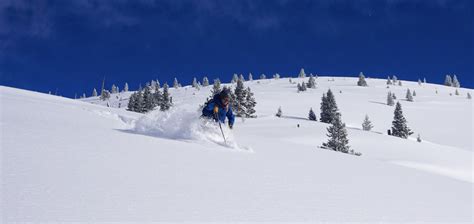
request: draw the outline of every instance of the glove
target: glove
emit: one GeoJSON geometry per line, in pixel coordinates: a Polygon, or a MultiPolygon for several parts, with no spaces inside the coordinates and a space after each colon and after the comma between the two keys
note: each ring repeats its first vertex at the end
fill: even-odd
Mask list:
{"type": "Polygon", "coordinates": [[[213,113],[216,114],[218,113],[218,106],[215,106],[213,110],[213,113]]]}

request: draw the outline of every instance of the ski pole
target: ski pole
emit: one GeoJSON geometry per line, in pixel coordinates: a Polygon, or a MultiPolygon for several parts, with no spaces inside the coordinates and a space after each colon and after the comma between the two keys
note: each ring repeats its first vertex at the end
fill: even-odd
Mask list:
{"type": "Polygon", "coordinates": [[[221,131],[224,141],[225,144],[227,145],[225,136],[222,128],[221,123],[218,118],[217,113],[217,107],[215,107],[214,110],[214,116],[218,123],[219,123],[219,127],[221,131]]]}

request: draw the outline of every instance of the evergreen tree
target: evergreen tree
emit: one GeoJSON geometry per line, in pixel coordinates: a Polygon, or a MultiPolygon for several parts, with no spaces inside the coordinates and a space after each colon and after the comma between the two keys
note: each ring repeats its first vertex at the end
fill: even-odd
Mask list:
{"type": "Polygon", "coordinates": [[[327,93],[328,94],[323,94],[322,100],[321,102],[321,106],[320,121],[326,123],[331,123],[334,119],[335,118],[337,113],[338,113],[338,108],[336,103],[335,98],[331,90],[329,89],[327,93]]]}
{"type": "Polygon", "coordinates": [[[136,93],[132,93],[130,96],[129,101],[127,107],[128,110],[131,111],[136,111],[135,107],[136,103],[136,93]]]}
{"type": "Polygon", "coordinates": [[[161,87],[161,85],[158,79],[156,79],[156,90],[159,90],[161,87]]]}
{"type": "Polygon", "coordinates": [[[444,85],[449,86],[453,86],[453,82],[451,76],[450,75],[446,75],[444,85]]]}
{"type": "Polygon", "coordinates": [[[160,106],[163,98],[163,94],[161,93],[160,89],[156,89],[152,96],[153,96],[153,102],[155,107],[158,106],[160,106]]]}
{"type": "Polygon", "coordinates": [[[246,117],[255,117],[255,107],[257,103],[256,103],[253,92],[251,90],[249,87],[247,87],[246,92],[245,106],[246,110],[245,113],[246,117]]]}
{"type": "Polygon", "coordinates": [[[198,86],[197,80],[194,76],[192,83],[192,87],[197,88],[198,86]]]}
{"type": "Polygon", "coordinates": [[[235,73],[234,72],[233,77],[231,81],[231,83],[236,83],[238,79],[238,75],[235,73]]]}
{"type": "Polygon", "coordinates": [[[392,106],[395,104],[394,101],[394,100],[393,96],[391,92],[388,92],[387,99],[387,105],[392,106]]]}
{"type": "Polygon", "coordinates": [[[330,127],[326,128],[328,132],[327,137],[329,137],[328,141],[325,143],[323,143],[323,147],[334,150],[335,151],[346,153],[350,153],[350,147],[348,144],[349,142],[346,128],[344,123],[342,123],[341,119],[341,115],[338,113],[336,113],[330,127]]]}
{"type": "Polygon", "coordinates": [[[460,95],[458,89],[455,90],[455,95],[460,95]]]}
{"type": "Polygon", "coordinates": [[[358,86],[367,86],[367,81],[366,83],[365,77],[363,73],[364,72],[360,72],[359,77],[359,79],[357,83],[358,86]]]}
{"type": "Polygon", "coordinates": [[[261,74],[260,78],[261,80],[266,79],[266,78],[265,74],[261,74]]]}
{"type": "Polygon", "coordinates": [[[104,101],[110,98],[110,93],[109,91],[104,89],[105,90],[102,90],[101,94],[100,99],[104,101]]]}
{"type": "Polygon", "coordinates": [[[317,121],[316,115],[315,114],[313,110],[311,109],[313,108],[310,108],[309,115],[308,114],[308,119],[312,121],[317,121]]]}
{"type": "Polygon", "coordinates": [[[235,108],[236,116],[243,117],[245,114],[245,106],[246,92],[242,80],[239,79],[238,78],[236,87],[234,91],[235,97],[234,99],[237,107],[235,108]]]}
{"type": "Polygon", "coordinates": [[[281,106],[280,106],[277,111],[276,115],[274,116],[281,117],[282,115],[282,113],[281,106]]]}
{"type": "Polygon", "coordinates": [[[300,86],[299,92],[300,91],[306,91],[307,89],[307,87],[305,86],[307,86],[304,81],[303,81],[301,85],[300,86]]]}
{"type": "Polygon", "coordinates": [[[418,79],[418,85],[420,85],[421,87],[422,83],[421,79],[418,79]]]}
{"type": "Polygon", "coordinates": [[[396,93],[392,93],[392,97],[393,99],[397,99],[396,95],[394,94],[396,93]]]}
{"type": "Polygon", "coordinates": [[[362,127],[364,131],[370,131],[373,127],[373,126],[370,120],[369,119],[368,115],[366,115],[364,120],[362,124],[362,127]]]}
{"type": "Polygon", "coordinates": [[[417,142],[422,142],[422,140],[420,134],[418,134],[417,138],[417,142]]]}
{"type": "Polygon", "coordinates": [[[239,76],[239,80],[245,81],[245,79],[243,75],[244,74],[240,74],[239,76]]]}
{"type": "Polygon", "coordinates": [[[213,85],[213,89],[212,87],[211,93],[212,97],[211,98],[215,96],[216,94],[220,93],[221,89],[221,83],[219,79],[215,79],[213,85]]]}
{"type": "Polygon", "coordinates": [[[406,100],[412,102],[413,102],[413,98],[410,90],[408,89],[407,88],[406,96],[406,100]]]}
{"type": "Polygon", "coordinates": [[[207,77],[205,76],[203,79],[202,84],[204,87],[209,86],[209,81],[207,77]]]}
{"type": "Polygon", "coordinates": [[[413,134],[410,129],[407,125],[407,122],[403,114],[402,108],[400,103],[398,101],[394,112],[394,119],[392,123],[392,135],[395,136],[402,138],[408,138],[409,135],[413,134]]]}
{"type": "Polygon", "coordinates": [[[94,88],[92,93],[92,97],[96,97],[98,94],[96,89],[94,88]]]}
{"type": "Polygon", "coordinates": [[[388,85],[392,85],[393,84],[392,81],[388,75],[386,84],[388,85]]]}
{"type": "Polygon", "coordinates": [[[151,85],[145,87],[143,93],[143,112],[147,112],[153,110],[155,106],[155,100],[152,94],[151,89],[152,88],[151,85]]]}
{"type": "Polygon", "coordinates": [[[114,83],[111,88],[111,93],[114,94],[118,93],[117,87],[114,83]]]}
{"type": "Polygon", "coordinates": [[[412,96],[416,96],[417,95],[415,90],[413,90],[413,92],[412,96]]]}
{"type": "Polygon", "coordinates": [[[468,91],[467,95],[467,99],[472,99],[472,97],[470,93],[468,91]]]}
{"type": "Polygon", "coordinates": [[[307,84],[308,89],[309,88],[316,88],[316,84],[314,76],[311,74],[307,84]]]}
{"type": "Polygon", "coordinates": [[[173,85],[173,87],[177,89],[177,87],[178,89],[180,85],[177,79],[178,78],[174,78],[173,85]]]}
{"type": "Polygon", "coordinates": [[[167,84],[165,83],[163,86],[163,93],[160,108],[161,111],[165,111],[169,109],[170,109],[171,105],[170,94],[169,96],[168,88],[169,88],[167,84]]]}
{"type": "Polygon", "coordinates": [[[305,72],[303,68],[302,67],[298,76],[300,78],[305,78],[306,76],[305,72]]]}
{"type": "Polygon", "coordinates": [[[302,90],[301,85],[299,82],[297,85],[297,92],[303,91],[302,90]]]}
{"type": "Polygon", "coordinates": [[[252,73],[249,73],[248,78],[249,81],[253,81],[253,78],[252,73]]]}
{"type": "Polygon", "coordinates": [[[457,88],[461,87],[460,82],[458,80],[456,75],[454,75],[452,81],[452,86],[457,88]]]}
{"type": "Polygon", "coordinates": [[[398,82],[399,87],[400,86],[402,86],[402,83],[400,79],[398,82]]]}
{"type": "Polygon", "coordinates": [[[426,78],[423,78],[423,83],[426,83],[426,78]]]}
{"type": "Polygon", "coordinates": [[[392,77],[392,81],[394,85],[398,82],[398,80],[397,76],[393,75],[392,77]]]}
{"type": "Polygon", "coordinates": [[[274,76],[274,79],[278,79],[276,80],[280,79],[280,76],[277,72],[274,76]]]}
{"type": "Polygon", "coordinates": [[[82,98],[86,98],[86,93],[83,93],[82,98]]]}

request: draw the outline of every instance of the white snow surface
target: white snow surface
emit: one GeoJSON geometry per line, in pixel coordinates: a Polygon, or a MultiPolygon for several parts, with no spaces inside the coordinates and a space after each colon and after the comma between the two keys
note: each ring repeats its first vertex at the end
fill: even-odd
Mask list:
{"type": "MultiPolygon", "coordinates": [[[[2,222],[177,222],[298,222],[418,222],[471,223],[473,219],[473,102],[465,97],[472,89],[459,88],[460,96],[454,95],[455,88],[432,84],[419,85],[415,82],[403,81],[403,86],[391,86],[387,90],[384,79],[367,79],[369,87],[356,87],[357,78],[318,77],[318,88],[296,93],[296,84],[290,83],[288,79],[247,81],[257,100],[257,119],[237,119],[233,131],[222,125],[229,146],[223,143],[222,135],[217,125],[201,120],[198,108],[210,94],[210,87],[169,89],[175,106],[169,112],[153,111],[144,115],[124,110],[130,93],[113,94],[108,102],[93,97],[81,100],[74,100],[35,92],[0,86],[1,168],[1,195],[0,213],[2,222]],[[311,106],[319,119],[320,96],[329,88],[334,92],[343,120],[347,126],[351,148],[363,154],[359,157],[317,148],[325,141],[327,124],[307,120],[307,115],[311,106]],[[387,91],[394,92],[401,103],[410,128],[416,133],[407,140],[386,135],[391,125],[394,107],[385,105],[387,91]],[[371,132],[362,131],[361,125],[366,113],[375,126],[371,132]],[[407,87],[416,91],[415,102],[403,101],[407,87]],[[280,105],[284,114],[280,119],[274,116],[280,105]],[[416,134],[422,135],[423,143],[416,142],[416,134]]],[[[291,78],[295,83],[302,82],[302,78],[291,78]]]]}

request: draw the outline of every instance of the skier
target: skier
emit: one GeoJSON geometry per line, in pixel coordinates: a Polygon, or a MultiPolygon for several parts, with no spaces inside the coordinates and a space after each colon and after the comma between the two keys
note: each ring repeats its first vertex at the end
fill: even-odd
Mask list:
{"type": "Polygon", "coordinates": [[[229,105],[230,101],[230,89],[224,88],[221,92],[215,95],[212,99],[208,101],[202,111],[202,117],[206,117],[210,119],[214,119],[217,122],[225,123],[225,118],[228,117],[228,126],[232,129],[235,119],[235,115],[233,114],[231,106],[229,105]]]}

